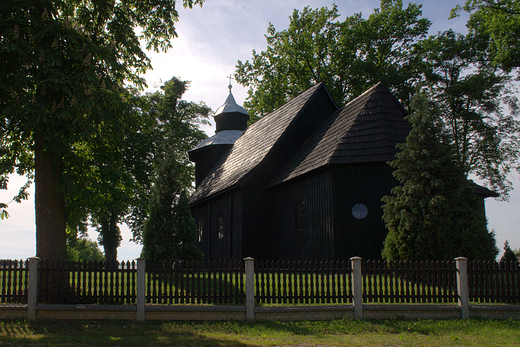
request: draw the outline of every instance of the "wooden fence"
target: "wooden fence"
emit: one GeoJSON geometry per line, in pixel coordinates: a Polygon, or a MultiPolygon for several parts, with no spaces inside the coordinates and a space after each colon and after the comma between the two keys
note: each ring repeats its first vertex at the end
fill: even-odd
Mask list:
{"type": "Polygon", "coordinates": [[[28,280],[27,261],[19,260],[0,260],[0,303],[27,303],[28,297],[28,280]]]}
{"type": "Polygon", "coordinates": [[[480,261],[476,262],[470,262],[468,268],[468,289],[470,302],[481,303],[520,304],[520,264],[518,261],[504,262],[480,261]]]}
{"type": "Polygon", "coordinates": [[[177,262],[173,263],[161,262],[146,262],[146,302],[150,304],[241,304],[245,303],[244,261],[227,261],[199,262],[177,262]]]}
{"type": "Polygon", "coordinates": [[[38,302],[43,303],[76,304],[135,304],[136,298],[136,262],[123,261],[116,264],[112,267],[107,267],[104,262],[94,262],[44,261],[40,263],[38,274],[38,302]]]}
{"type": "Polygon", "coordinates": [[[367,260],[362,262],[363,284],[363,297],[365,303],[391,303],[395,304],[408,303],[457,303],[458,298],[455,261],[412,261],[408,262],[400,261],[367,260]]]}
{"type": "MultiPolygon", "coordinates": [[[[189,304],[242,305],[246,300],[246,290],[244,261],[211,261],[207,262],[146,263],[145,290],[145,304],[189,304]]],[[[257,304],[265,305],[302,304],[349,304],[353,302],[353,281],[351,261],[333,262],[300,262],[256,261],[254,269],[254,299],[257,304]]],[[[37,303],[135,305],[137,294],[137,265],[135,261],[118,263],[114,268],[107,268],[104,263],[58,262],[39,262],[37,303]]],[[[460,297],[457,286],[457,271],[455,261],[439,262],[392,262],[361,260],[362,284],[362,303],[373,304],[396,304],[407,303],[430,304],[456,304],[460,297]]],[[[467,279],[469,303],[504,304],[520,304],[520,267],[518,262],[503,263],[475,261],[468,263],[467,279]]],[[[0,265],[0,303],[28,303],[28,278],[27,261],[1,260],[0,265]]]]}
{"type": "Polygon", "coordinates": [[[351,266],[351,261],[258,261],[255,265],[255,298],[257,303],[262,304],[327,304],[352,303],[351,266]]]}

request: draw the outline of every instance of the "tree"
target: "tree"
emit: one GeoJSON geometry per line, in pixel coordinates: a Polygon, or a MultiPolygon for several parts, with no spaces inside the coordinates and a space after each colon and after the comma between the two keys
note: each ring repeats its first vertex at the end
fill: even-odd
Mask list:
{"type": "Polygon", "coordinates": [[[389,164],[395,169],[394,175],[400,184],[392,189],[391,195],[383,197],[383,218],[389,231],[384,243],[382,254],[385,259],[394,260],[449,260],[461,255],[473,259],[494,259],[497,253],[493,234],[487,231],[486,221],[481,203],[458,163],[452,147],[446,143],[442,135],[442,124],[438,109],[422,93],[417,95],[413,105],[413,112],[408,116],[412,129],[405,144],[400,145],[402,151],[398,153],[396,159],[389,164]]]}
{"type": "Polygon", "coordinates": [[[510,247],[509,242],[506,240],[503,247],[504,251],[504,253],[501,258],[500,261],[501,262],[507,262],[514,261],[514,262],[518,261],[517,257],[514,252],[510,247]]]}
{"type": "Polygon", "coordinates": [[[68,233],[67,244],[67,260],[72,261],[91,261],[100,262],[105,260],[105,257],[103,255],[96,242],[91,240],[87,237],[82,235],[80,237],[76,232],[68,233]]]}
{"type": "Polygon", "coordinates": [[[346,18],[343,22],[335,21],[339,16],[335,5],[330,10],[325,7],[315,10],[305,6],[302,12],[294,10],[288,29],[278,32],[271,23],[266,31],[267,50],[259,53],[253,51],[251,61],[242,62],[238,61],[235,77],[238,83],[249,88],[248,95],[245,105],[251,116],[262,116],[275,109],[311,86],[321,81],[325,82],[335,100],[342,104],[359,95],[375,83],[381,81],[397,95],[404,104],[408,104],[413,85],[419,74],[414,65],[417,58],[413,56],[412,48],[419,38],[424,38],[431,22],[421,17],[420,5],[410,4],[404,10],[402,1],[394,0],[381,0],[381,9],[377,9],[366,20],[359,13],[346,18]]]}
{"type": "Polygon", "coordinates": [[[158,173],[158,177],[154,189],[154,198],[151,203],[149,216],[145,223],[143,233],[143,247],[141,256],[149,260],[156,261],[199,260],[203,258],[202,252],[195,244],[197,237],[197,228],[189,207],[186,189],[182,190],[178,177],[185,168],[171,157],[171,161],[164,163],[158,173]]]}
{"type": "Polygon", "coordinates": [[[465,36],[449,30],[420,42],[416,47],[418,54],[424,57],[422,69],[428,91],[436,103],[443,121],[443,132],[454,148],[458,163],[467,175],[472,173],[488,184],[490,188],[500,193],[502,199],[507,200],[512,184],[507,178],[512,169],[518,168],[520,145],[520,124],[518,120],[519,104],[514,92],[511,76],[490,65],[486,49],[487,43],[479,37],[470,34],[465,36]]]}
{"type": "MultiPolygon", "coordinates": [[[[194,167],[188,156],[188,151],[201,141],[206,138],[206,134],[200,129],[200,125],[209,124],[208,119],[211,109],[202,102],[196,103],[180,99],[189,86],[189,82],[174,77],[161,86],[161,92],[150,93],[144,96],[143,109],[143,117],[148,117],[150,125],[148,129],[149,137],[154,149],[149,159],[153,169],[144,177],[140,178],[140,182],[145,182],[136,194],[143,197],[139,204],[135,204],[125,220],[131,227],[134,241],[141,242],[144,225],[149,213],[150,202],[158,192],[155,187],[160,179],[159,171],[166,170],[162,167],[171,165],[170,170],[175,170],[175,176],[171,178],[176,181],[179,187],[172,186],[173,195],[180,194],[183,190],[191,191],[194,179],[194,167]],[[177,170],[177,163],[184,168],[177,170]]],[[[170,189],[166,183],[162,189],[170,189]]]]}
{"type": "Polygon", "coordinates": [[[157,135],[155,135],[156,121],[145,112],[147,105],[147,99],[134,90],[128,90],[126,94],[128,108],[126,112],[126,123],[124,128],[118,131],[123,136],[121,140],[110,126],[103,124],[98,129],[98,134],[88,143],[75,144],[74,148],[76,156],[74,161],[66,169],[66,185],[70,186],[65,195],[68,220],[67,224],[70,229],[85,229],[88,224],[96,228],[99,234],[98,241],[103,246],[106,259],[107,266],[117,266],[117,249],[122,241],[119,225],[134,206],[145,204],[146,196],[143,192],[150,183],[149,177],[153,171],[153,163],[152,158],[156,149],[157,135]],[[83,182],[83,186],[79,186],[73,182],[83,182]]]}
{"type": "MultiPolygon", "coordinates": [[[[140,39],[145,40],[147,49],[164,50],[170,48],[170,40],[176,35],[174,25],[178,17],[174,0],[161,1],[151,0],[96,1],[21,0],[0,2],[0,103],[0,133],[2,147],[0,173],[2,186],[7,182],[7,175],[16,171],[21,174],[34,174],[37,241],[37,255],[43,259],[66,259],[66,235],[65,230],[67,218],[65,193],[69,187],[64,185],[68,163],[75,161],[74,145],[80,143],[88,143],[98,132],[100,125],[110,124],[116,135],[125,127],[124,101],[121,97],[123,83],[130,82],[140,87],[145,83],[139,75],[150,68],[150,61],[142,49],[140,39]]],[[[202,4],[203,0],[184,0],[184,5],[202,4]]]]}
{"type": "Polygon", "coordinates": [[[507,71],[520,67],[520,3],[515,0],[467,0],[463,6],[458,5],[452,12],[452,17],[457,16],[457,13],[463,10],[471,14],[467,25],[471,33],[481,36],[487,40],[492,63],[507,71]]]}
{"type": "Polygon", "coordinates": [[[156,134],[161,139],[158,143],[156,156],[154,160],[155,170],[148,208],[148,216],[145,221],[142,229],[134,229],[134,239],[143,241],[142,256],[148,259],[168,261],[179,260],[194,260],[202,258],[202,253],[195,244],[197,233],[195,222],[191,216],[187,197],[187,193],[192,187],[194,176],[194,168],[187,155],[188,150],[192,148],[206,136],[198,127],[201,122],[205,122],[210,109],[202,103],[187,102],[181,99],[188,86],[188,82],[173,78],[161,86],[163,93],[158,92],[148,96],[151,106],[148,112],[157,120],[156,134]]]}

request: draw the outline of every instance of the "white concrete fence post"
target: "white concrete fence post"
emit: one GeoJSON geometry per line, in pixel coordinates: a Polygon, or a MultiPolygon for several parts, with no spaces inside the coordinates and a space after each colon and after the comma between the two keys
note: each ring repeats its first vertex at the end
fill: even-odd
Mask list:
{"type": "Polygon", "coordinates": [[[468,259],[464,257],[456,257],[457,280],[458,300],[459,306],[461,310],[461,319],[469,319],[469,305],[468,282],[467,272],[468,264],[468,259]]]}
{"type": "Polygon", "coordinates": [[[146,258],[137,258],[137,280],[136,315],[136,321],[145,321],[145,303],[146,299],[145,292],[146,272],[145,274],[146,266],[146,258]]]}
{"type": "Polygon", "coordinates": [[[353,297],[354,313],[354,319],[363,319],[363,301],[362,284],[361,257],[350,257],[351,262],[352,274],[353,297]]]}
{"type": "Polygon", "coordinates": [[[244,258],[245,264],[245,272],[246,280],[245,278],[246,286],[246,319],[249,321],[254,321],[255,317],[255,299],[254,268],[254,259],[250,257],[244,258]]]}
{"type": "Polygon", "coordinates": [[[36,321],[37,292],[38,294],[38,267],[40,258],[36,257],[31,257],[27,259],[29,260],[28,269],[29,273],[28,284],[28,295],[27,318],[28,321],[36,321]]]}

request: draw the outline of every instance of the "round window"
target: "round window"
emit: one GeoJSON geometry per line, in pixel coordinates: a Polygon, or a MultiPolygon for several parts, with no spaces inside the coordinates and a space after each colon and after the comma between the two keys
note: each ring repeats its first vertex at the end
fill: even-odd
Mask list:
{"type": "Polygon", "coordinates": [[[362,219],[366,217],[368,213],[368,209],[367,206],[361,203],[357,203],[359,204],[354,205],[352,209],[352,215],[357,219],[362,219]]]}

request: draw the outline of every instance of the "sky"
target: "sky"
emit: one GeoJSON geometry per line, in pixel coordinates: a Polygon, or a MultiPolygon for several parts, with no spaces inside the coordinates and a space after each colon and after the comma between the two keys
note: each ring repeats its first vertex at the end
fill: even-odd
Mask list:
{"type": "MultiPolygon", "coordinates": [[[[190,89],[184,95],[183,99],[196,102],[203,101],[214,110],[223,104],[228,94],[229,75],[233,74],[238,60],[245,61],[251,59],[253,49],[259,52],[266,49],[265,33],[270,22],[279,30],[286,29],[294,9],[302,10],[306,6],[313,8],[332,7],[333,1],[313,0],[207,0],[203,6],[190,9],[179,8],[179,21],[176,26],[178,37],[173,40],[171,49],[166,53],[148,53],[152,60],[153,69],[145,75],[148,85],[147,91],[155,91],[164,82],[175,76],[183,80],[191,81],[190,89]]],[[[30,199],[21,204],[11,203],[9,207],[10,219],[0,220],[0,259],[24,259],[35,255],[35,227],[33,194],[31,190],[30,199]]],[[[515,172],[508,177],[516,189],[511,193],[509,202],[500,202],[493,199],[486,199],[486,205],[489,230],[495,230],[498,248],[502,249],[504,242],[508,239],[512,248],[520,248],[520,190],[519,175],[515,172]]],[[[467,15],[448,21],[451,9],[465,0],[423,0],[415,2],[423,5],[423,15],[432,22],[430,34],[449,29],[464,33],[467,15]]],[[[378,0],[336,0],[340,20],[355,13],[361,13],[365,19],[381,4],[378,0]]],[[[129,241],[131,235],[127,227],[122,226],[123,241],[118,251],[118,260],[131,260],[139,257],[141,246],[129,241]]],[[[25,182],[23,178],[12,176],[9,183],[10,191],[0,191],[0,202],[8,202],[21,185],[25,182]]],[[[233,96],[239,104],[243,103],[247,95],[247,90],[233,82],[233,96]]],[[[98,236],[94,230],[88,234],[94,241],[98,236]]],[[[214,134],[214,129],[205,129],[209,136],[214,134]]]]}

